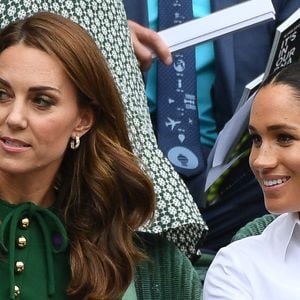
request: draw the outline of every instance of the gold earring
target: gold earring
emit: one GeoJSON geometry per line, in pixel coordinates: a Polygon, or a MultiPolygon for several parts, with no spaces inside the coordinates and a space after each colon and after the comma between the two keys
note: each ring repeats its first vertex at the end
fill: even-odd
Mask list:
{"type": "Polygon", "coordinates": [[[78,136],[74,136],[76,137],[71,139],[73,140],[70,141],[70,148],[74,150],[78,148],[79,148],[80,144],[80,137],[78,136]]]}

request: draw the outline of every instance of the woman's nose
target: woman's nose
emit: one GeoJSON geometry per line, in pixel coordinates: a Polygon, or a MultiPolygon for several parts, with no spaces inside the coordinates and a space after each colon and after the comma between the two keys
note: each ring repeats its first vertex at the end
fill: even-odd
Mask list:
{"type": "Polygon", "coordinates": [[[25,129],[27,126],[27,117],[26,106],[24,102],[25,101],[18,100],[14,100],[9,107],[9,109],[6,121],[8,126],[12,129],[25,129]]]}
{"type": "Polygon", "coordinates": [[[254,169],[259,170],[263,169],[274,168],[277,164],[277,159],[276,150],[270,145],[262,145],[258,148],[252,148],[251,151],[249,161],[250,159],[250,164],[254,169]]]}

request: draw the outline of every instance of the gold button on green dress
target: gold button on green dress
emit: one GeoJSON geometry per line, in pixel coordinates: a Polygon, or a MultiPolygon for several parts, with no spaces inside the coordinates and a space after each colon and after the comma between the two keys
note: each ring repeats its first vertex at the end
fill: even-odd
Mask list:
{"type": "Polygon", "coordinates": [[[55,214],[52,209],[47,209],[41,208],[30,202],[17,205],[10,204],[0,199],[0,248],[1,252],[0,269],[0,276],[1,280],[0,289],[0,299],[44,300],[49,299],[67,299],[66,290],[69,280],[68,240],[64,226],[60,220],[55,214]]]}
{"type": "MultiPolygon", "coordinates": [[[[68,242],[65,227],[55,213],[54,209],[41,208],[32,203],[26,203],[15,205],[0,200],[0,249],[1,253],[0,266],[0,299],[33,300],[64,300],[68,299],[66,292],[70,276],[68,242]],[[20,237],[25,237],[27,246],[19,248],[15,241],[20,237]],[[20,226],[20,219],[29,218],[28,226],[20,226]]],[[[125,293],[122,300],[157,300],[178,299],[193,300],[200,299],[201,283],[196,271],[189,260],[171,242],[152,234],[138,232],[136,241],[139,247],[143,249],[148,256],[147,260],[137,264],[135,277],[125,293]]]]}

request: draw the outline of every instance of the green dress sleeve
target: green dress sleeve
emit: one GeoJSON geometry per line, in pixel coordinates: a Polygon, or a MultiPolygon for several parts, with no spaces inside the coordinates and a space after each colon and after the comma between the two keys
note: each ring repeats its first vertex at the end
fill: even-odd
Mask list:
{"type": "Polygon", "coordinates": [[[135,286],[138,300],[171,300],[175,299],[182,300],[191,300],[200,299],[201,295],[202,285],[199,277],[196,271],[192,265],[189,259],[176,248],[174,244],[158,236],[143,233],[140,237],[141,243],[149,259],[137,265],[136,272],[135,286]]]}

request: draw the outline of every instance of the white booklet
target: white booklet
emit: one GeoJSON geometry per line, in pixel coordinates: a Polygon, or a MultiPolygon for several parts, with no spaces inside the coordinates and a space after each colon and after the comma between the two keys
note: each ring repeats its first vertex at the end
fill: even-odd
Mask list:
{"type": "Polygon", "coordinates": [[[225,125],[219,134],[212,150],[208,168],[208,172],[205,187],[206,192],[210,186],[237,160],[239,159],[240,155],[236,156],[229,160],[229,155],[231,151],[238,142],[247,129],[249,117],[250,112],[252,103],[254,99],[256,92],[254,92],[248,99],[232,117],[225,125]]]}
{"type": "Polygon", "coordinates": [[[219,133],[212,152],[212,156],[209,162],[207,178],[206,183],[206,189],[208,189],[222,174],[225,171],[237,160],[238,160],[243,153],[231,158],[231,153],[247,129],[249,115],[252,103],[258,89],[263,79],[264,72],[257,77],[246,85],[244,89],[243,94],[238,105],[236,110],[234,114],[231,118],[225,125],[223,129],[219,133]]]}
{"type": "Polygon", "coordinates": [[[210,14],[204,17],[195,19],[169,28],[158,32],[167,44],[172,52],[219,37],[232,32],[270,20],[275,19],[275,11],[271,0],[248,0],[210,14]]]}
{"type": "Polygon", "coordinates": [[[252,94],[256,92],[264,77],[264,72],[257,77],[251,81],[247,84],[246,85],[244,89],[240,100],[237,106],[236,111],[238,111],[241,106],[247,101],[252,94]]]}

